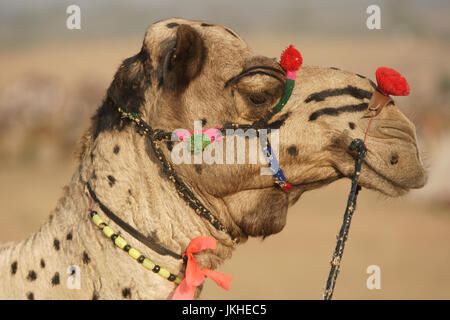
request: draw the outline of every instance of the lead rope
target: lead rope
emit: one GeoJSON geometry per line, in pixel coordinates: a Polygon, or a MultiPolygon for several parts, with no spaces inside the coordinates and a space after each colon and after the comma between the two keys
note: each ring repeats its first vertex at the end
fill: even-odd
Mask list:
{"type": "Polygon", "coordinates": [[[355,162],[355,172],[352,179],[351,189],[349,195],[343,220],[339,234],[337,238],[337,244],[330,263],[331,267],[323,295],[323,300],[331,300],[333,295],[336,282],[340,269],[340,264],[342,260],[345,245],[348,235],[352,217],[356,207],[356,202],[358,194],[362,187],[357,184],[359,178],[363,160],[365,158],[367,151],[366,141],[372,118],[369,120],[367,129],[365,134],[364,141],[360,139],[354,139],[349,146],[349,150],[358,152],[355,162]]]}
{"type": "Polygon", "coordinates": [[[351,221],[356,205],[357,196],[361,188],[357,183],[359,177],[362,164],[364,157],[366,156],[367,150],[365,142],[360,139],[356,139],[351,142],[349,149],[353,151],[355,149],[358,153],[355,163],[355,172],[353,178],[350,192],[341,228],[338,237],[336,247],[331,260],[331,267],[323,296],[324,300],[331,300],[333,295],[336,282],[339,271],[345,245],[348,235],[351,221]]]}
{"type": "Polygon", "coordinates": [[[393,69],[384,67],[381,67],[376,70],[376,76],[378,87],[373,94],[368,106],[368,112],[365,116],[370,116],[365,134],[364,141],[357,139],[353,140],[350,145],[350,150],[356,150],[358,153],[355,163],[355,172],[352,181],[351,190],[349,195],[346,209],[343,221],[337,240],[336,248],[332,257],[331,268],[323,295],[324,300],[331,300],[332,298],[336,281],[339,271],[344,249],[345,243],[347,239],[351,221],[356,205],[356,200],[358,193],[361,188],[357,183],[360,173],[362,162],[367,152],[366,142],[372,119],[379,114],[384,107],[391,101],[390,95],[401,96],[405,96],[409,95],[410,89],[406,79],[398,72],[393,69]]]}

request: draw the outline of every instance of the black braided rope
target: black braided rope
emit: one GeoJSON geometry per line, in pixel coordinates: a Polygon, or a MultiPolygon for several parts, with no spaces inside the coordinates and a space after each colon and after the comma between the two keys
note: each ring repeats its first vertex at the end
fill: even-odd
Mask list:
{"type": "Polygon", "coordinates": [[[216,230],[225,232],[230,236],[233,243],[235,244],[239,242],[239,238],[233,235],[218,218],[213,215],[183,182],[176,173],[171,163],[167,160],[158,143],[159,141],[171,139],[172,134],[158,129],[154,130],[135,113],[127,112],[120,107],[118,109],[122,116],[122,118],[126,118],[134,122],[136,125],[137,130],[140,135],[144,135],[148,137],[153,150],[156,156],[161,163],[163,168],[163,171],[166,176],[174,185],[179,196],[200,216],[204,218],[212,224],[216,230]]]}
{"type": "MultiPolygon", "coordinates": [[[[163,130],[151,128],[137,113],[132,112],[128,112],[121,107],[117,106],[122,118],[130,120],[135,123],[137,131],[141,135],[149,137],[152,148],[163,167],[163,170],[168,179],[172,181],[179,195],[196,213],[210,222],[217,230],[225,232],[231,237],[233,243],[238,243],[239,239],[232,234],[201,202],[184,183],[177,175],[171,163],[166,158],[164,154],[161,150],[158,144],[159,141],[172,141],[172,133],[163,131],[163,130]]],[[[256,129],[256,135],[259,136],[259,129],[270,128],[269,120],[279,111],[273,109],[268,112],[260,119],[250,124],[241,124],[229,123],[224,125],[220,130],[223,136],[228,128],[235,130],[240,129],[245,130],[252,129],[256,129]]]]}
{"type": "Polygon", "coordinates": [[[341,228],[337,240],[336,247],[331,260],[331,267],[325,289],[323,295],[324,300],[331,300],[333,295],[338,273],[339,275],[340,266],[346,241],[348,237],[349,230],[352,217],[355,210],[357,197],[361,188],[357,183],[360,173],[363,160],[365,157],[368,150],[361,139],[356,139],[351,142],[349,149],[353,151],[357,151],[358,153],[355,163],[355,172],[353,178],[350,192],[341,228]]]}
{"type": "Polygon", "coordinates": [[[96,194],[89,183],[86,183],[87,189],[93,201],[97,203],[106,216],[112,220],[124,230],[136,239],[149,248],[161,255],[169,255],[177,259],[183,259],[181,255],[169,249],[162,246],[154,239],[150,236],[146,236],[134,228],[129,224],[124,221],[110,210],[105,204],[99,200],[96,194]]]}

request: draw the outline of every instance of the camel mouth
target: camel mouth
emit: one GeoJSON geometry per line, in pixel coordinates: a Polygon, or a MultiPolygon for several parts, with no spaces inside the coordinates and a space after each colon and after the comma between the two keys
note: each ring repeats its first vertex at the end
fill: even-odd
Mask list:
{"type": "MultiPolygon", "coordinates": [[[[365,159],[364,159],[358,182],[362,187],[376,191],[390,197],[396,197],[404,195],[412,189],[420,188],[424,186],[426,182],[426,174],[418,152],[416,143],[410,139],[402,139],[397,137],[393,139],[380,138],[372,136],[365,159]]],[[[334,162],[333,166],[337,174],[350,179],[353,178],[355,168],[354,163],[356,157],[356,153],[348,148],[352,138],[344,134],[338,139],[336,144],[339,148],[340,152],[344,152],[345,156],[338,161],[334,162]]],[[[399,135],[404,133],[394,131],[399,135]]]]}
{"type": "Polygon", "coordinates": [[[362,170],[366,169],[369,177],[363,177],[363,181],[374,187],[372,188],[387,195],[396,196],[406,194],[409,190],[422,188],[426,184],[427,176],[417,148],[415,141],[395,139],[397,140],[395,144],[388,144],[382,140],[372,141],[372,149],[369,149],[365,158],[362,170]],[[395,149],[391,146],[395,145],[395,149]]]}
{"type": "Polygon", "coordinates": [[[394,197],[402,196],[406,194],[413,188],[406,185],[402,185],[390,178],[383,174],[378,170],[371,166],[369,162],[365,161],[363,163],[363,167],[361,171],[361,175],[366,176],[363,171],[367,172],[368,179],[360,178],[359,184],[363,187],[377,191],[387,196],[394,197]]]}
{"type": "MultiPolygon", "coordinates": [[[[387,177],[378,170],[377,170],[368,162],[364,159],[363,163],[359,178],[358,183],[361,187],[379,192],[384,195],[391,197],[398,197],[407,194],[411,188],[405,185],[401,185],[397,182],[387,177]]],[[[354,166],[352,166],[352,170],[347,170],[350,168],[346,166],[345,171],[337,169],[338,177],[352,179],[354,175],[354,166]]]]}
{"type": "MultiPolygon", "coordinates": [[[[412,189],[417,189],[424,186],[427,179],[425,171],[419,159],[415,157],[413,150],[417,150],[414,144],[404,142],[403,147],[407,149],[399,150],[398,163],[391,164],[389,160],[391,158],[386,156],[385,148],[382,144],[378,144],[377,148],[369,148],[366,157],[363,162],[358,183],[362,187],[379,192],[384,195],[391,197],[398,197],[406,194],[412,189]],[[411,168],[407,171],[403,170],[404,167],[411,168]]],[[[347,149],[346,151],[348,158],[351,162],[344,161],[335,164],[335,171],[342,177],[352,179],[354,174],[354,168],[355,154],[347,149]]]]}

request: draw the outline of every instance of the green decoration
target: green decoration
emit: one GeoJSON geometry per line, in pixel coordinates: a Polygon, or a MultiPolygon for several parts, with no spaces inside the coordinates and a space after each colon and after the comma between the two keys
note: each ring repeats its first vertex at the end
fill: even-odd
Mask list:
{"type": "Polygon", "coordinates": [[[190,149],[191,153],[195,154],[203,151],[207,146],[211,144],[211,142],[209,138],[205,133],[200,133],[202,134],[193,134],[191,135],[190,144],[190,149]]]}
{"type": "Polygon", "coordinates": [[[286,80],[286,85],[284,93],[278,104],[274,107],[274,112],[277,113],[282,110],[283,107],[285,106],[289,99],[291,95],[295,84],[295,80],[289,79],[286,80]]]}

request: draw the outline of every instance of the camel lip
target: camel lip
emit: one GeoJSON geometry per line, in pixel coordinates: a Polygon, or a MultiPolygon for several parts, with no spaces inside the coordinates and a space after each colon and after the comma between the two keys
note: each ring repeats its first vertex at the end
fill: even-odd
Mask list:
{"type": "MultiPolygon", "coordinates": [[[[367,158],[363,160],[363,164],[360,177],[358,181],[358,184],[365,188],[377,191],[385,195],[392,197],[400,196],[405,194],[409,192],[411,188],[408,186],[401,185],[398,183],[387,177],[373,167],[367,159],[367,158]],[[383,188],[373,182],[373,176],[371,179],[369,175],[376,175],[377,178],[382,180],[390,186],[387,188],[383,188]],[[364,174],[367,169],[369,176],[367,179],[364,174]]],[[[338,173],[347,178],[352,179],[354,174],[354,170],[348,172],[344,172],[336,168],[338,173]]],[[[347,150],[348,154],[353,158],[355,158],[355,154],[351,153],[347,150]]],[[[368,152],[372,152],[369,149],[368,152]]]]}
{"type": "Polygon", "coordinates": [[[417,158],[417,175],[413,179],[409,178],[405,181],[398,181],[388,177],[380,171],[377,167],[373,165],[372,161],[376,159],[383,161],[376,152],[374,152],[369,149],[366,157],[364,160],[364,164],[379,177],[397,189],[401,189],[403,192],[407,192],[412,189],[420,189],[425,185],[427,180],[427,176],[426,172],[421,163],[420,157],[418,156],[417,145],[413,143],[406,141],[402,141],[403,145],[408,145],[416,150],[417,158]]]}
{"type": "Polygon", "coordinates": [[[376,187],[376,185],[370,185],[365,183],[365,181],[362,181],[361,185],[367,188],[376,190],[388,196],[394,196],[392,197],[403,195],[409,192],[411,188],[407,186],[401,185],[398,183],[387,177],[381,173],[373,167],[366,161],[362,162],[365,164],[367,169],[368,169],[375,174],[384,181],[388,183],[392,189],[396,191],[396,193],[391,193],[386,190],[385,189],[376,187]]]}

